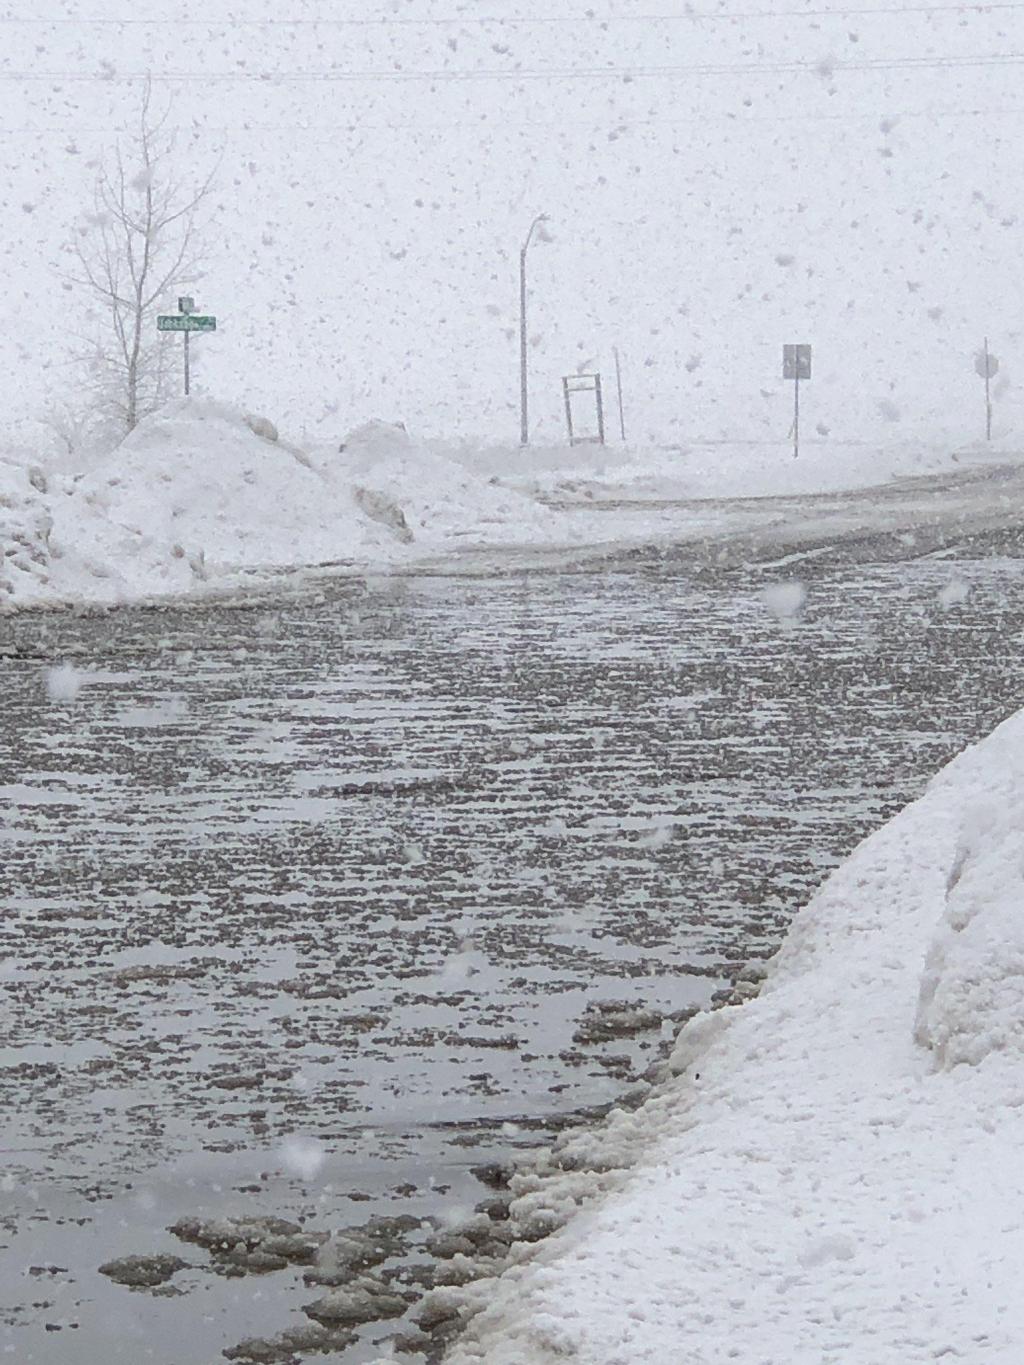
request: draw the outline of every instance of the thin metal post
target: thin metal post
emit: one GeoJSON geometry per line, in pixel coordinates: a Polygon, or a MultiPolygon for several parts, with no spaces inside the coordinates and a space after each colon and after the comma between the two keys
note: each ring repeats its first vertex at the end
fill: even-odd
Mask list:
{"type": "Polygon", "coordinates": [[[526,303],[527,299],[526,276],[526,266],[527,242],[520,252],[520,413],[521,423],[520,442],[522,446],[526,446],[529,440],[528,421],[527,341],[526,303]]]}
{"type": "Polygon", "coordinates": [[[602,392],[600,375],[598,373],[595,377],[595,386],[599,444],[605,445],[605,435],[602,392]]]}
{"type": "Polygon", "coordinates": [[[616,346],[613,351],[616,375],[617,392],[621,439],[624,443],[626,439],[624,420],[623,398],[620,361],[618,348],[616,346]]]}
{"type": "Polygon", "coordinates": [[[992,426],[992,410],[990,392],[990,363],[987,336],[984,340],[985,395],[986,405],[986,440],[991,442],[992,426]]]}
{"type": "Polygon", "coordinates": [[[568,378],[563,377],[563,389],[569,444],[571,447],[574,443],[574,437],[570,391],[568,378]]]}
{"type": "Polygon", "coordinates": [[[190,332],[187,330],[183,333],[184,337],[184,392],[185,396],[189,396],[190,392],[190,332]]]}
{"type": "Polygon", "coordinates": [[[799,426],[800,408],[799,404],[800,390],[800,380],[799,369],[797,369],[795,376],[795,387],[794,391],[795,395],[794,432],[794,458],[797,458],[799,454],[799,426]]]}
{"type": "Polygon", "coordinates": [[[528,407],[527,334],[527,302],[526,257],[534,232],[539,224],[547,221],[548,215],[541,213],[536,216],[531,223],[520,253],[520,412],[521,422],[520,441],[522,446],[526,446],[529,442],[528,407]]]}

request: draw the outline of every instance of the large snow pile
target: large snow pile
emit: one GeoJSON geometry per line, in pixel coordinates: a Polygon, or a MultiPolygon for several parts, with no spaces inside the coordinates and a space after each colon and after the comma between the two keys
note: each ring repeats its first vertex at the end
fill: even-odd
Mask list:
{"type": "Polygon", "coordinates": [[[81,555],[86,567],[113,585],[123,599],[191,591],[197,584],[244,570],[254,572],[356,558],[378,535],[367,526],[347,491],[330,485],[286,447],[258,435],[244,413],[209,400],[179,400],[143,423],[101,464],[76,481],[54,509],[55,539],[81,555]]]}
{"type": "Polygon", "coordinates": [[[517,1247],[502,1278],[445,1291],[470,1325],[450,1356],[452,1365],[562,1365],[708,1365],[717,1361],[782,1365],[903,1365],[940,1359],[1018,1365],[1024,1332],[1019,1280],[1024,1257],[1024,1129],[1020,1122],[1024,785],[1024,711],[950,765],[919,800],[859,848],[799,917],[756,1000],[694,1019],[681,1033],[672,1059],[676,1076],[636,1114],[613,1116],[611,1159],[602,1164],[600,1147],[571,1162],[575,1216],[546,1242],[517,1247]],[[623,1130],[631,1131],[630,1171],[610,1180],[606,1168],[620,1163],[623,1130]]]}
{"type": "Polygon", "coordinates": [[[570,535],[563,521],[533,499],[502,484],[490,470],[476,470],[450,457],[450,453],[415,444],[400,425],[377,421],[362,424],[346,438],[339,452],[319,448],[313,453],[318,467],[326,476],[364,494],[371,493],[382,503],[402,507],[413,539],[461,541],[494,544],[531,544],[570,535]]]}
{"type": "Polygon", "coordinates": [[[49,579],[51,519],[44,498],[47,483],[39,471],[31,471],[18,465],[0,461],[0,611],[15,602],[39,600],[47,595],[49,579]]]}
{"type": "Polygon", "coordinates": [[[116,450],[78,476],[56,472],[34,490],[29,473],[13,464],[0,478],[0,510],[5,547],[5,590],[8,606],[38,601],[115,603],[237,589],[241,585],[267,583],[285,571],[308,569],[378,569],[439,554],[452,546],[559,541],[567,536],[563,518],[523,495],[501,487],[417,445],[399,428],[378,422],[358,430],[339,451],[307,453],[279,439],[272,422],[212,400],[178,400],[141,424],[116,450]]]}
{"type": "Polygon", "coordinates": [[[917,1027],[917,1041],[934,1052],[936,1064],[947,1069],[962,1064],[979,1065],[994,1052],[1002,1051],[1019,1061],[1024,1053],[1024,806],[1011,804],[1008,809],[986,801],[966,817],[950,876],[946,907],[928,954],[920,1000],[917,1027]]]}

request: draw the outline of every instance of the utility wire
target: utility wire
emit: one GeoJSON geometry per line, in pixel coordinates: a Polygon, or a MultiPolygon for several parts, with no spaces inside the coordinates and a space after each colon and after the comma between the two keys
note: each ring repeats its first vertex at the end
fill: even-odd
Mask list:
{"type": "Polygon", "coordinates": [[[816,9],[754,10],[732,13],[688,12],[673,14],[604,15],[589,13],[573,16],[536,15],[519,17],[489,16],[463,16],[424,18],[256,18],[232,17],[221,20],[168,17],[164,18],[124,17],[43,18],[34,16],[0,16],[0,24],[42,27],[75,26],[205,28],[339,28],[468,27],[472,26],[519,27],[550,25],[603,26],[614,24],[678,23],[731,23],[737,20],[779,20],[864,17],[875,15],[947,15],[960,18],[982,16],[1024,10],[1024,0],[996,0],[992,3],[957,5],[919,4],[915,5],[816,9]]]}
{"type": "MultiPolygon", "coordinates": [[[[167,126],[167,132],[178,134],[223,134],[240,133],[335,137],[371,131],[432,133],[458,129],[493,132],[541,129],[551,131],[573,128],[597,132],[616,132],[624,135],[648,127],[703,126],[710,123],[726,123],[736,127],[752,124],[782,124],[792,128],[807,122],[859,122],[896,125],[899,121],[915,119],[942,120],[980,118],[997,119],[1024,115],[1023,106],[997,108],[902,110],[854,114],[830,114],[768,115],[719,113],[698,116],[659,118],[632,118],[628,116],[590,120],[507,120],[499,115],[440,122],[405,121],[365,122],[354,118],[351,122],[327,125],[307,124],[211,124],[203,121],[167,126]]],[[[72,141],[79,136],[116,136],[125,132],[122,126],[89,128],[61,126],[51,128],[25,127],[4,129],[4,136],[58,136],[72,141]]]]}
{"type": "Polygon", "coordinates": [[[130,83],[150,80],[175,84],[224,82],[268,85],[280,82],[342,83],[351,82],[448,82],[550,80],[631,80],[657,78],[797,74],[811,74],[821,77],[857,72],[915,70],[945,70],[1018,66],[1024,63],[1024,52],[967,55],[962,57],[914,56],[846,61],[832,60],[747,63],[705,63],[688,65],[522,68],[491,68],[452,70],[374,70],[210,71],[150,71],[123,73],[114,68],[90,72],[30,71],[0,72],[0,81],[9,83],[60,82],[130,83]]]}

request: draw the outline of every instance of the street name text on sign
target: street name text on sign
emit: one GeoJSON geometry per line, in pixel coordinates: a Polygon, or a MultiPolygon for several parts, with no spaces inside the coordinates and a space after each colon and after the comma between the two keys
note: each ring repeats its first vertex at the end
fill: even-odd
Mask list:
{"type": "Polygon", "coordinates": [[[211,332],[216,330],[216,318],[212,316],[194,315],[159,315],[157,319],[157,327],[159,331],[200,332],[211,332]]]}

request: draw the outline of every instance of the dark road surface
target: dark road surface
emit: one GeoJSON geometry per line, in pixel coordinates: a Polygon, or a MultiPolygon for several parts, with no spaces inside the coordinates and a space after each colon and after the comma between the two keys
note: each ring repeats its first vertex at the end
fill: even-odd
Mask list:
{"type": "MultiPolygon", "coordinates": [[[[273,1213],[331,1231],[384,1211],[449,1217],[484,1196],[466,1168],[540,1142],[573,1112],[613,1100],[645,1071],[674,1024],[601,1044],[572,1036],[595,1002],[626,1001],[671,1015],[708,1002],[748,958],[769,956],[807,895],[858,840],[915,795],[944,760],[1024,703],[1024,568],[995,538],[946,557],[874,564],[825,552],[778,567],[697,569],[683,557],[636,554],[586,572],[352,582],[286,605],[0,619],[0,858],[0,1357],[31,1365],[210,1365],[241,1336],[294,1325],[311,1296],[296,1272],[224,1279],[163,1229],[182,1215],[273,1213]],[[110,1284],[95,1268],[110,1255],[174,1250],[191,1262],[173,1281],[184,1296],[160,1297],[110,1284]],[[793,574],[808,594],[799,617],[786,617],[787,596],[762,590],[793,574]]],[[[337,1361],[373,1360],[386,1323],[337,1361]]]]}

